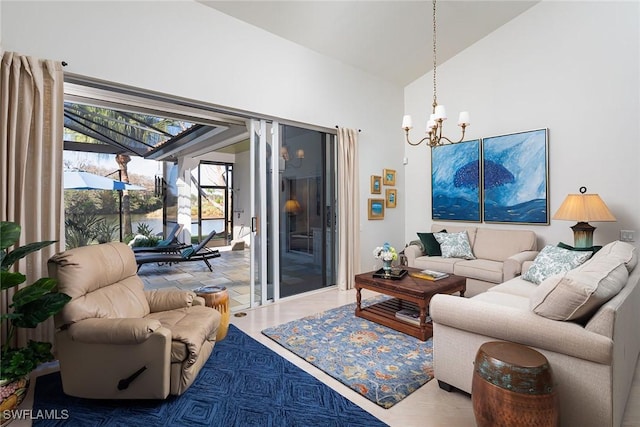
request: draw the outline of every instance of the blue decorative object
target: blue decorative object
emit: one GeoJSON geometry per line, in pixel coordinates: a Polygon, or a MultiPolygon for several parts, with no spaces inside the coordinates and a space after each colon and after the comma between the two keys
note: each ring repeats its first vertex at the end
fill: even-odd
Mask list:
{"type": "Polygon", "coordinates": [[[484,222],[540,224],[549,224],[548,195],[548,152],[547,129],[541,129],[482,139],[482,146],[483,154],[484,222]]]}
{"type": "Polygon", "coordinates": [[[432,168],[432,220],[481,222],[480,206],[480,139],[457,144],[449,144],[432,148],[431,154],[432,168]]]}
{"type": "Polygon", "coordinates": [[[211,356],[190,388],[182,396],[171,396],[165,400],[131,400],[124,403],[120,400],[95,400],[72,397],[64,394],[58,372],[39,377],[36,381],[33,413],[43,413],[68,414],[68,419],[53,420],[43,417],[34,419],[33,426],[161,426],[308,426],[312,425],[375,427],[387,425],[321,382],[244,333],[231,324],[229,333],[223,341],[217,343],[211,356]]]}
{"type": "MultiPolygon", "coordinates": [[[[265,329],[262,333],[281,345],[370,400],[382,407],[389,408],[433,378],[433,367],[432,340],[422,341],[408,335],[354,316],[356,304],[354,303],[271,328],[265,329]]],[[[382,301],[388,297],[377,297],[363,301],[363,305],[369,305],[382,301]]]]}

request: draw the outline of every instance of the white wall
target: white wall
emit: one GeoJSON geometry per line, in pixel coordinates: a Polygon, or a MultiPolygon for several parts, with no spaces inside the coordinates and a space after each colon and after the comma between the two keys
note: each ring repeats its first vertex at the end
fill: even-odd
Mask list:
{"type": "Polygon", "coordinates": [[[1,35],[4,49],[42,58],[68,61],[67,72],[152,90],[233,108],[246,110],[325,127],[342,126],[363,129],[360,135],[361,193],[361,225],[363,268],[368,268],[372,249],[385,241],[402,246],[404,230],[403,180],[401,170],[402,142],[398,137],[398,119],[402,114],[403,90],[398,87],[249,25],[195,2],[147,2],[5,1],[0,2],[2,14],[1,35]],[[382,173],[382,168],[398,169],[399,207],[389,211],[385,221],[366,221],[369,175],[382,173]]]}
{"type": "MultiPolygon", "coordinates": [[[[640,103],[640,4],[636,2],[577,2],[543,1],[464,51],[438,68],[438,98],[453,119],[445,123],[445,133],[457,137],[460,131],[455,122],[458,112],[464,109],[471,112],[470,139],[549,127],[549,152],[550,212],[552,217],[568,193],[577,193],[580,186],[586,186],[589,192],[599,194],[617,218],[617,222],[595,224],[594,244],[602,244],[619,238],[619,229],[636,230],[636,246],[640,240],[640,103]]],[[[414,240],[416,232],[429,230],[432,222],[430,200],[430,150],[424,146],[412,147],[406,145],[405,150],[409,163],[405,168],[407,184],[405,190],[411,197],[407,202],[406,240],[414,240]]],[[[428,73],[405,88],[405,112],[414,116],[414,127],[425,129],[419,119],[428,116],[427,106],[432,95],[432,74],[428,73]]],[[[498,228],[532,228],[540,237],[539,244],[573,243],[572,222],[552,220],[550,226],[505,225],[491,224],[486,226],[498,228]]]]}

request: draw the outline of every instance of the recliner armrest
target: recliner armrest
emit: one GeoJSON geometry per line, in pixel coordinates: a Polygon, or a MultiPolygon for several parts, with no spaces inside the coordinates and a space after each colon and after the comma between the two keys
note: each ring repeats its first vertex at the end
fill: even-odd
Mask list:
{"type": "Polygon", "coordinates": [[[167,291],[153,290],[144,292],[149,304],[151,313],[166,311],[187,307],[191,307],[196,296],[195,292],[189,291],[167,291]]]}
{"type": "Polygon", "coordinates": [[[503,264],[503,282],[508,280],[519,275],[523,273],[522,265],[524,262],[533,260],[539,252],[537,251],[524,251],[513,255],[506,259],[503,264]]]}
{"type": "Polygon", "coordinates": [[[145,341],[155,332],[162,328],[160,321],[154,319],[136,318],[90,318],[70,325],[68,331],[70,338],[75,341],[92,344],[137,344],[145,341]]]}

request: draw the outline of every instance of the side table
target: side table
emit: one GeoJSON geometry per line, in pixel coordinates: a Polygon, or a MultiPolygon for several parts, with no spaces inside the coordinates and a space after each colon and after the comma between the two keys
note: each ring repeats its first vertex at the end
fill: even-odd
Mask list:
{"type": "Polygon", "coordinates": [[[559,425],[559,405],[557,392],[553,379],[551,368],[545,356],[526,346],[509,342],[494,341],[482,344],[478,350],[474,364],[474,372],[472,382],[472,402],[477,425],[481,427],[510,427],[521,426],[538,427],[559,425]]]}
{"type": "Polygon", "coordinates": [[[230,318],[229,301],[229,296],[225,286],[210,285],[212,286],[205,286],[194,290],[197,296],[205,298],[205,305],[215,309],[222,314],[221,321],[216,336],[216,341],[221,341],[226,337],[228,330],[230,318]]]}

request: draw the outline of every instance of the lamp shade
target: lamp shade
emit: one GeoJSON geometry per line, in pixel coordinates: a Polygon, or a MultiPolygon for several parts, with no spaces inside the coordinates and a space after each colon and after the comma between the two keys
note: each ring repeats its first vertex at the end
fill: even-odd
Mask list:
{"type": "Polygon", "coordinates": [[[296,199],[290,199],[285,202],[284,210],[288,213],[295,214],[300,213],[301,207],[299,203],[296,199]]]}
{"type": "Polygon", "coordinates": [[[569,194],[564,201],[553,217],[553,219],[566,220],[571,220],[579,222],[587,222],[594,221],[611,222],[616,221],[615,217],[598,194],[569,194]]]}

